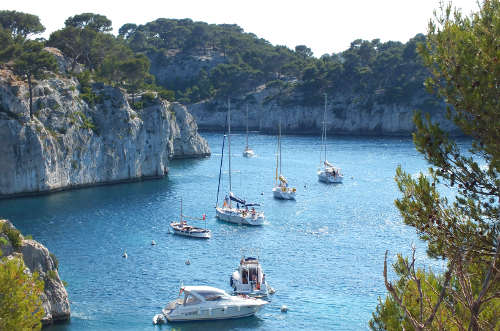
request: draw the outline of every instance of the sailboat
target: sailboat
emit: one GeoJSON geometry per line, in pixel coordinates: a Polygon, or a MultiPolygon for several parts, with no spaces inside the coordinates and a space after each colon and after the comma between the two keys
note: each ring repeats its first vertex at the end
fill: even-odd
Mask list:
{"type": "Polygon", "coordinates": [[[244,200],[234,195],[232,191],[231,176],[231,130],[230,107],[230,101],[228,98],[228,111],[227,115],[228,133],[227,137],[228,139],[228,153],[229,187],[229,192],[225,198],[222,206],[218,206],[218,201],[221,177],[222,173],[223,156],[224,148],[224,143],[226,135],[224,135],[222,150],[222,155],[219,174],[219,185],[217,194],[216,211],[216,216],[218,219],[232,223],[248,225],[263,225],[265,218],[264,213],[255,209],[260,204],[254,203],[248,203],[244,200]]]}
{"type": "Polygon", "coordinates": [[[278,137],[277,143],[276,164],[276,168],[275,185],[273,189],[272,188],[274,198],[281,199],[290,200],[295,199],[296,189],[288,187],[288,182],[286,178],[282,175],[281,168],[282,163],[281,158],[281,122],[279,122],[278,137]]]}
{"type": "Polygon", "coordinates": [[[326,114],[327,100],[327,96],[325,93],[324,112],[323,116],[322,135],[322,149],[320,153],[320,168],[317,173],[319,181],[327,183],[341,183],[343,179],[343,175],[341,173],[341,169],[336,167],[327,161],[326,142],[326,114]],[[324,160],[323,157],[323,150],[324,152],[324,160]]]}
{"type": "MultiPolygon", "coordinates": [[[[180,218],[178,222],[170,222],[170,226],[175,234],[190,237],[208,239],[211,237],[211,231],[206,228],[206,218],[204,214],[202,219],[200,219],[205,221],[205,228],[201,228],[192,226],[187,224],[186,218],[190,218],[184,215],[183,216],[182,205],[182,200],[181,198],[180,218]]],[[[195,219],[194,217],[190,219],[195,219]]]]}
{"type": "Polygon", "coordinates": [[[255,156],[255,155],[254,151],[250,148],[249,149],[248,141],[248,137],[249,133],[248,128],[248,105],[246,105],[246,146],[244,151],[243,154],[244,157],[251,157],[255,156]]]}

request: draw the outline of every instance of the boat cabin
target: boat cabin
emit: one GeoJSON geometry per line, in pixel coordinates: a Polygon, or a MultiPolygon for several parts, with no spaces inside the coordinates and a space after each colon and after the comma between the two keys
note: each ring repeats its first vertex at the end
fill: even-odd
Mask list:
{"type": "Polygon", "coordinates": [[[184,298],[182,301],[182,305],[187,306],[192,305],[199,304],[206,301],[217,301],[224,298],[230,296],[224,291],[213,287],[207,286],[185,286],[179,291],[184,293],[184,298]]]}
{"type": "Polygon", "coordinates": [[[241,258],[239,269],[240,279],[239,290],[247,291],[251,291],[255,289],[259,290],[262,283],[265,281],[263,272],[258,260],[252,257],[241,258]]]}

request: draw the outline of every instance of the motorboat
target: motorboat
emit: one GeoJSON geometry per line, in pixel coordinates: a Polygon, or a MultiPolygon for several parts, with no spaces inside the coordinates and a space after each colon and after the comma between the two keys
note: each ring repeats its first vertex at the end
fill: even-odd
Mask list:
{"type": "Polygon", "coordinates": [[[327,95],[325,94],[323,121],[322,130],[322,149],[320,153],[320,160],[321,158],[320,167],[317,172],[319,181],[327,183],[342,183],[343,179],[343,176],[340,170],[340,168],[336,167],[327,161],[327,156],[326,133],[326,115],[327,99],[327,95]],[[324,151],[324,157],[322,156],[324,151]]]}
{"type": "Polygon", "coordinates": [[[246,146],[244,151],[243,152],[243,156],[246,157],[251,157],[255,156],[255,152],[249,147],[248,140],[249,131],[248,128],[248,104],[246,107],[246,146]]]}
{"type": "Polygon", "coordinates": [[[183,215],[182,208],[182,199],[181,201],[181,208],[180,217],[179,221],[170,223],[170,226],[174,234],[190,237],[197,238],[207,239],[211,238],[211,231],[206,228],[206,216],[204,215],[200,218],[192,218],[183,215]],[[205,228],[196,227],[188,224],[185,218],[189,218],[193,220],[201,220],[205,221],[205,228]]]}
{"type": "Polygon", "coordinates": [[[251,257],[243,257],[240,261],[238,269],[233,272],[230,278],[230,285],[236,294],[243,294],[255,297],[267,297],[269,293],[268,289],[270,288],[267,283],[265,275],[257,258],[251,257]]]}
{"type": "Polygon", "coordinates": [[[240,318],[250,316],[255,314],[264,306],[269,302],[263,300],[246,296],[231,296],[223,290],[214,287],[206,286],[184,286],[180,288],[179,299],[169,302],[162,312],[169,322],[195,321],[206,320],[216,320],[240,318]],[[183,292],[185,297],[180,297],[183,292]]]}
{"type": "Polygon", "coordinates": [[[296,192],[296,188],[290,187],[287,180],[283,174],[282,176],[282,164],[281,141],[281,123],[280,121],[278,131],[277,148],[276,159],[275,182],[274,186],[272,190],[274,198],[278,199],[291,200],[295,199],[296,192]]]}
{"type": "Polygon", "coordinates": [[[222,206],[218,206],[221,180],[222,176],[222,168],[224,157],[224,148],[226,135],[225,134],[222,146],[221,160],[219,172],[219,181],[217,193],[216,212],[216,217],[220,220],[232,223],[256,226],[264,224],[265,218],[264,213],[255,209],[255,207],[261,206],[257,203],[249,203],[245,200],[234,195],[232,191],[231,168],[231,120],[230,113],[231,115],[230,99],[228,99],[228,111],[227,115],[228,133],[227,137],[228,143],[228,157],[229,193],[225,198],[222,206]]]}

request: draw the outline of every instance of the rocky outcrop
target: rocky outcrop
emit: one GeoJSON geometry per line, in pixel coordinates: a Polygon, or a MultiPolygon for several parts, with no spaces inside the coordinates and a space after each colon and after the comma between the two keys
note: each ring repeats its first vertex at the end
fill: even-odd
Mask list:
{"type": "MultiPolygon", "coordinates": [[[[46,325],[58,321],[70,320],[70,306],[67,292],[59,276],[57,261],[54,255],[50,253],[45,246],[34,240],[25,238],[19,234],[21,240],[19,245],[15,248],[6,234],[0,232],[0,237],[6,239],[7,245],[0,245],[0,248],[3,254],[2,257],[7,257],[18,256],[22,258],[26,266],[31,274],[37,272],[44,282],[44,291],[41,296],[42,304],[45,314],[42,320],[42,324],[46,325]]],[[[15,229],[11,223],[6,220],[0,220],[0,228],[6,226],[11,229],[15,229]]]]}
{"type": "Polygon", "coordinates": [[[78,187],[164,176],[168,171],[168,159],[173,158],[204,156],[211,154],[207,143],[197,132],[196,123],[184,107],[162,100],[151,94],[134,97],[135,101],[143,100],[140,109],[131,109],[129,96],[120,89],[95,83],[91,90],[83,94],[76,80],[66,75],[59,75],[36,83],[34,90],[34,118],[30,120],[27,85],[5,69],[0,71],[0,158],[0,198],[59,190],[78,187]]]}
{"type": "MultiPolygon", "coordinates": [[[[379,135],[409,135],[414,131],[413,114],[416,109],[425,109],[425,103],[430,99],[428,95],[422,95],[406,104],[381,105],[376,103],[369,105],[357,103],[355,95],[337,95],[328,100],[326,122],[328,134],[379,135]]],[[[249,105],[249,111],[248,116],[250,129],[267,133],[276,132],[279,120],[285,133],[302,134],[320,134],[323,120],[324,106],[311,107],[295,105],[280,106],[274,101],[266,102],[275,91],[261,86],[254,92],[246,96],[256,101],[249,105]]],[[[200,129],[207,130],[223,130],[226,116],[227,108],[225,99],[220,101],[205,101],[188,106],[189,111],[195,118],[200,129]]],[[[235,100],[231,107],[231,128],[237,130],[244,130],[246,125],[246,103],[235,100]]],[[[441,127],[447,131],[453,133],[457,132],[455,126],[446,119],[445,112],[433,111],[429,112],[433,121],[440,123],[441,127]]],[[[444,109],[444,105],[440,108],[444,109]]]]}

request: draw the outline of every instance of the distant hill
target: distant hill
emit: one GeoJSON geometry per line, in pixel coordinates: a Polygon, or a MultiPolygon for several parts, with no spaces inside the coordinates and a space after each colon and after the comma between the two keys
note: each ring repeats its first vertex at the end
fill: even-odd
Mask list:
{"type": "MultiPolygon", "coordinates": [[[[383,105],[414,105],[414,97],[425,95],[423,86],[427,73],[416,51],[417,43],[425,41],[425,37],[420,33],[406,43],[388,41],[384,43],[377,39],[370,41],[358,39],[352,42],[350,48],[338,54],[325,55],[320,58],[313,57],[310,49],[304,45],[299,45],[292,50],[284,46],[275,46],[251,33],[246,33],[237,25],[219,25],[193,21],[189,19],[167,19],[161,18],[144,25],[127,24],[121,27],[119,34],[134,52],[145,54],[151,61],[151,72],[156,78],[156,83],[175,92],[176,100],[187,104],[226,96],[241,97],[263,85],[273,87],[278,93],[268,98],[275,99],[281,105],[317,106],[323,102],[323,93],[330,95],[356,95],[356,103],[369,107],[374,104],[383,105]]],[[[440,102],[426,96],[419,105],[420,109],[431,112],[436,111],[440,102]]]]}

